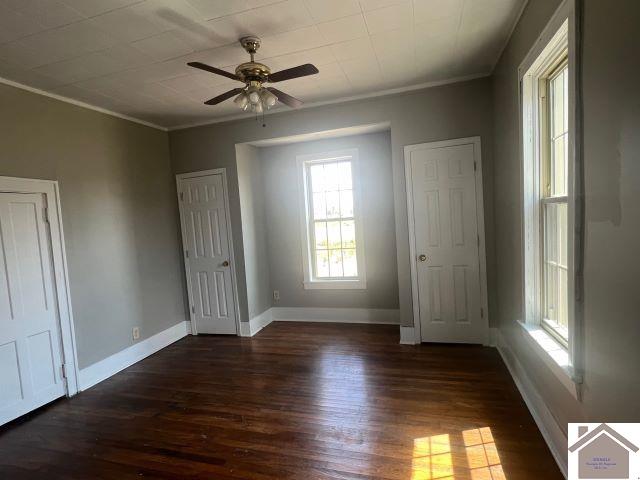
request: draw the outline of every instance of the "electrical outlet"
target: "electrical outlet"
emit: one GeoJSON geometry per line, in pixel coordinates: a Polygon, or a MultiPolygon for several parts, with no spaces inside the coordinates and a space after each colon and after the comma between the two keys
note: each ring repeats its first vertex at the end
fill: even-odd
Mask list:
{"type": "Polygon", "coordinates": [[[134,327],[132,330],[133,341],[134,340],[138,340],[140,337],[140,331],[139,327],[134,327]]]}
{"type": "Polygon", "coordinates": [[[275,301],[279,301],[280,299],[280,295],[279,290],[274,290],[273,293],[273,298],[275,301]]]}

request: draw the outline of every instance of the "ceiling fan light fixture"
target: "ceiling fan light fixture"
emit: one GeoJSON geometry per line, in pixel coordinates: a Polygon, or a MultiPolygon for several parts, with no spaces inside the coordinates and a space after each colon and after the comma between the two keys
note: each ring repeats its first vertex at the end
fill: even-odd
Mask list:
{"type": "Polygon", "coordinates": [[[249,102],[254,105],[257,105],[261,100],[260,96],[259,87],[254,86],[252,85],[247,90],[249,102]]]}
{"type": "Polygon", "coordinates": [[[246,110],[247,104],[249,103],[249,99],[247,93],[243,91],[234,99],[234,103],[241,109],[246,110]]]}
{"type": "Polygon", "coordinates": [[[277,97],[271,92],[267,89],[263,88],[260,94],[261,98],[262,98],[262,102],[267,109],[269,109],[274,106],[277,102],[277,97]]]}

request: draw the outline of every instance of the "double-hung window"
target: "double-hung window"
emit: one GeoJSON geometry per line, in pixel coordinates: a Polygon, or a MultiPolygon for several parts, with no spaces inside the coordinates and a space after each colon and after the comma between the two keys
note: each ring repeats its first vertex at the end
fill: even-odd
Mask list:
{"type": "Polygon", "coordinates": [[[575,233],[580,225],[576,223],[576,194],[575,121],[572,107],[575,103],[574,79],[575,53],[570,44],[575,17],[568,1],[558,11],[520,67],[522,166],[523,198],[524,278],[524,318],[522,324],[547,362],[572,392],[581,378],[575,372],[576,332],[575,312],[576,262],[579,257],[575,233]]]}
{"type": "Polygon", "coordinates": [[[365,288],[364,255],[360,206],[358,200],[357,149],[314,155],[299,156],[298,161],[302,184],[302,199],[301,206],[303,211],[302,234],[303,243],[304,283],[305,288],[339,289],[344,288],[365,288]]]}

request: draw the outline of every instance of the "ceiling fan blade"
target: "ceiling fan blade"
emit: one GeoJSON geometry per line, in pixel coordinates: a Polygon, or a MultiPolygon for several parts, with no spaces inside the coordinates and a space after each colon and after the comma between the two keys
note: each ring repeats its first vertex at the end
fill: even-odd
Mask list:
{"type": "Polygon", "coordinates": [[[297,108],[303,105],[302,101],[279,90],[272,87],[266,87],[271,92],[277,97],[279,101],[292,108],[297,108]]]}
{"type": "Polygon", "coordinates": [[[219,75],[224,76],[231,79],[241,81],[239,77],[232,73],[216,68],[200,62],[190,62],[186,65],[196,68],[212,73],[219,75]]]}
{"type": "Polygon", "coordinates": [[[238,94],[243,91],[243,88],[236,88],[231,90],[224,93],[204,102],[207,105],[215,105],[224,101],[238,94]]]}
{"type": "Polygon", "coordinates": [[[306,64],[279,71],[269,75],[268,80],[270,82],[278,82],[291,79],[302,77],[319,73],[319,71],[314,65],[310,64],[306,64]]]}

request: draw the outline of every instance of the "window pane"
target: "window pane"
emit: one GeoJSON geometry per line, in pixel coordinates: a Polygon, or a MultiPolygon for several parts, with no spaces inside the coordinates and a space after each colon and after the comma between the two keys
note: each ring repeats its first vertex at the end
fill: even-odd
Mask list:
{"type": "Polygon", "coordinates": [[[330,250],[330,254],[329,267],[331,277],[342,277],[343,275],[342,254],[342,250],[330,250]]]}
{"type": "Polygon", "coordinates": [[[339,186],[341,190],[351,189],[352,187],[351,166],[351,162],[340,162],[338,165],[338,171],[339,186]]]}
{"type": "Polygon", "coordinates": [[[329,269],[329,252],[325,250],[316,250],[316,276],[321,277],[329,277],[330,274],[329,269]]]}
{"type": "Polygon", "coordinates": [[[324,164],[315,164],[310,166],[310,172],[312,188],[312,192],[320,192],[325,190],[325,181],[324,164]]]}
{"type": "Polygon", "coordinates": [[[328,191],[337,191],[339,188],[339,175],[338,164],[334,162],[335,163],[328,163],[324,164],[325,170],[325,189],[328,191]]]}
{"type": "Polygon", "coordinates": [[[344,190],[340,192],[340,197],[341,217],[354,217],[353,208],[353,190],[344,190]]]}
{"type": "Polygon", "coordinates": [[[558,259],[559,264],[565,268],[567,267],[567,249],[568,245],[567,230],[567,204],[562,203],[557,205],[557,225],[559,246],[558,259]]]}
{"type": "Polygon", "coordinates": [[[326,211],[326,205],[325,194],[322,192],[318,193],[313,193],[313,215],[314,219],[323,219],[327,218],[326,211]]]}
{"type": "Polygon", "coordinates": [[[569,78],[568,66],[564,71],[563,77],[564,101],[564,128],[565,132],[568,131],[569,126],[568,121],[568,115],[569,111],[568,104],[568,98],[569,94],[568,85],[568,76],[569,78]]]}
{"type": "Polygon", "coordinates": [[[342,241],[342,248],[355,248],[356,244],[355,233],[355,224],[353,220],[348,221],[342,221],[342,229],[341,233],[342,241]]]}
{"type": "Polygon", "coordinates": [[[553,169],[551,172],[552,176],[551,189],[551,196],[557,196],[566,195],[567,187],[566,173],[567,163],[567,158],[566,154],[567,150],[565,145],[566,141],[566,135],[563,135],[553,140],[552,150],[553,162],[552,160],[553,169]]]}
{"type": "Polygon", "coordinates": [[[553,138],[563,134],[566,130],[564,123],[565,111],[564,107],[565,103],[564,98],[565,94],[564,89],[565,82],[564,81],[564,72],[567,70],[563,70],[560,74],[555,77],[551,82],[552,88],[552,104],[553,115],[552,119],[553,127],[553,138]]]}
{"type": "Polygon", "coordinates": [[[343,261],[344,277],[357,277],[357,270],[356,249],[347,249],[343,251],[343,261]]]}
{"type": "Polygon", "coordinates": [[[340,192],[336,191],[326,192],[327,212],[327,218],[340,218],[340,192]]]}
{"type": "Polygon", "coordinates": [[[558,278],[557,266],[553,263],[547,263],[545,276],[546,280],[545,291],[546,307],[544,317],[553,322],[557,322],[557,276],[558,278]]]}
{"type": "Polygon", "coordinates": [[[315,243],[316,249],[327,249],[328,247],[327,235],[326,222],[315,222],[315,243]]]}
{"type": "Polygon", "coordinates": [[[328,241],[329,248],[335,249],[337,248],[341,248],[342,242],[341,243],[340,221],[332,221],[327,223],[328,241]]]}
{"type": "Polygon", "coordinates": [[[557,213],[555,204],[546,204],[543,206],[544,210],[544,222],[544,258],[545,262],[557,262],[557,233],[556,229],[557,225],[556,214],[557,213]]]}

